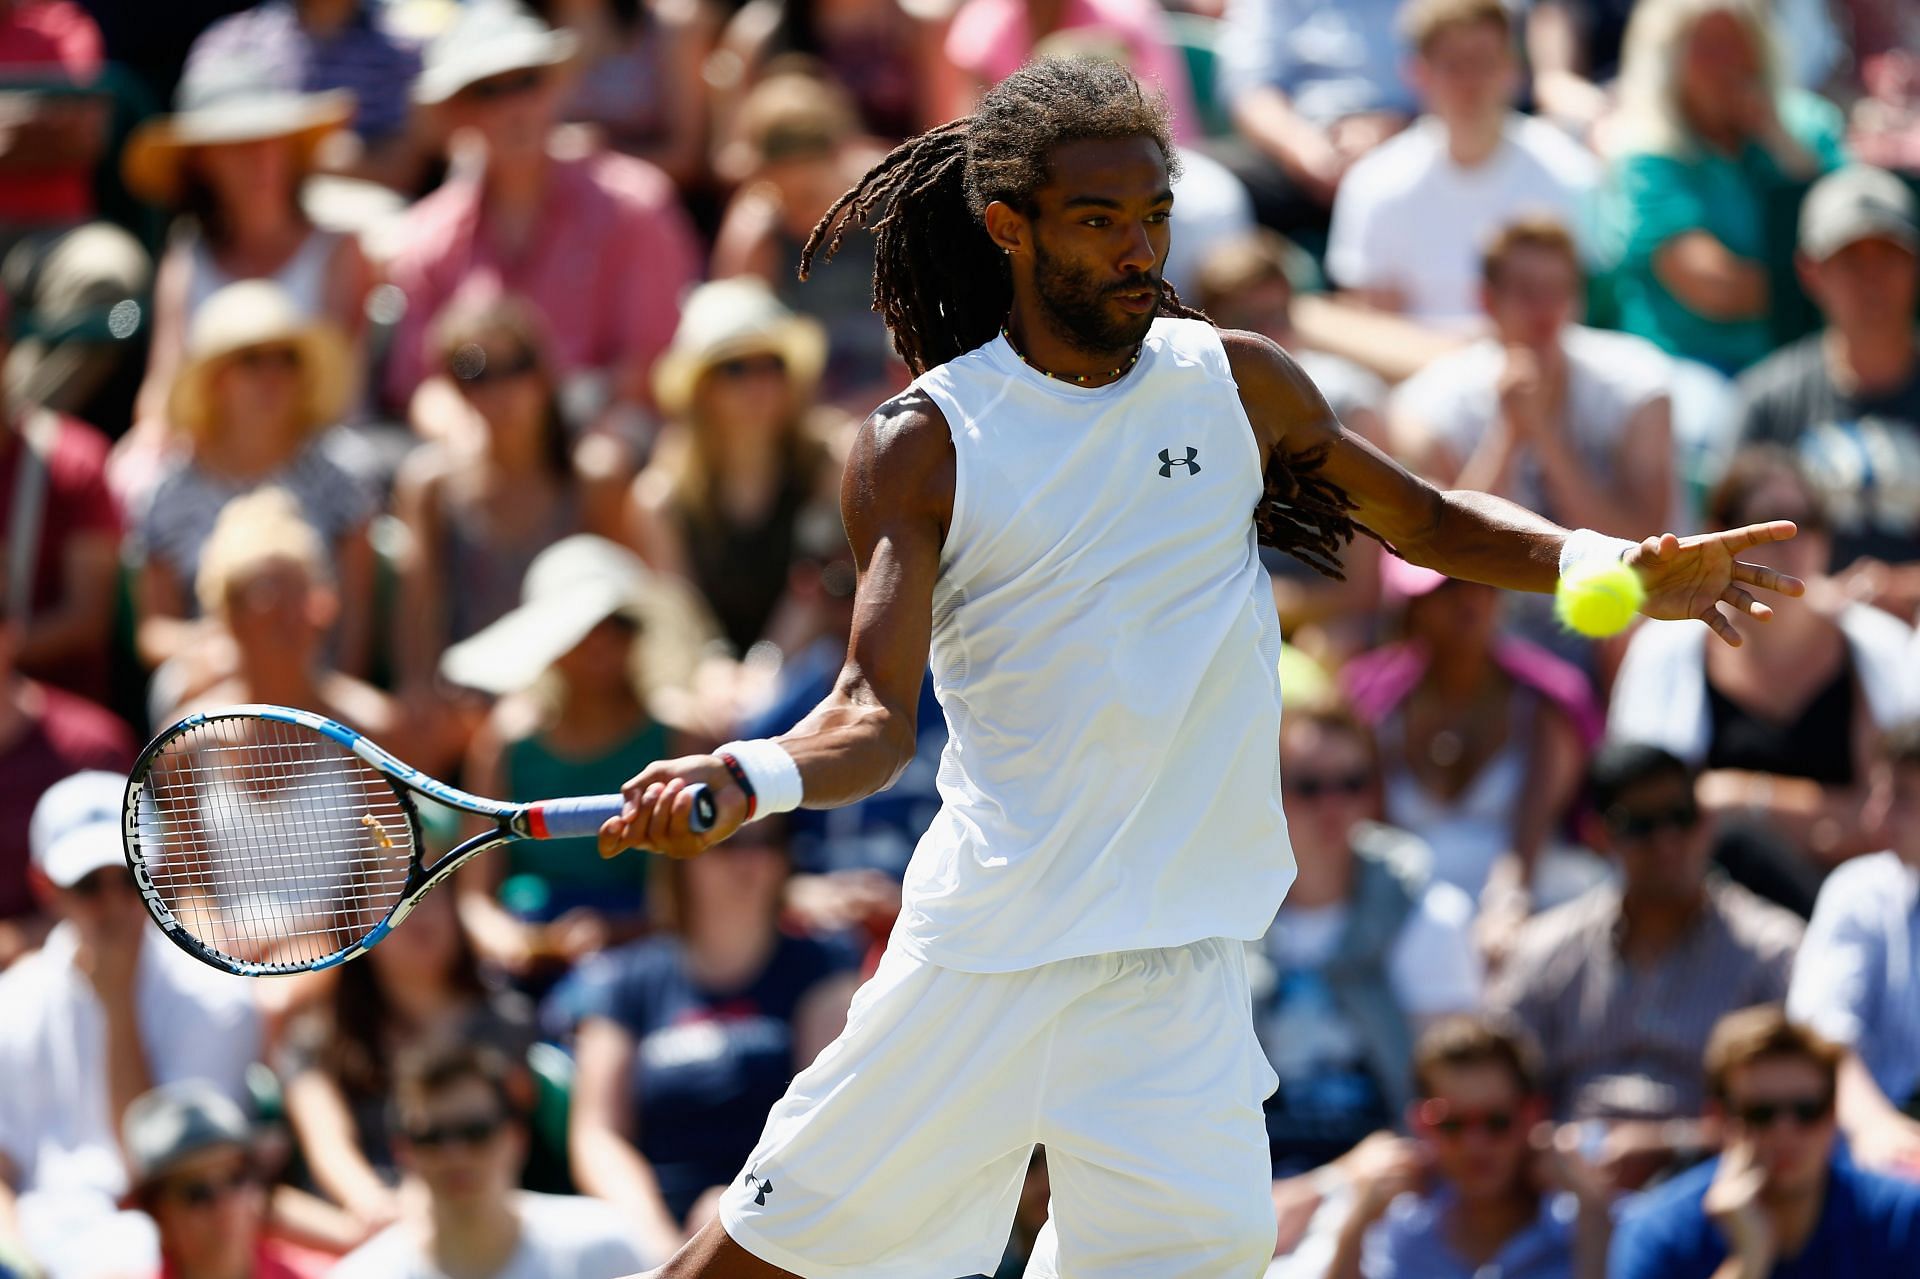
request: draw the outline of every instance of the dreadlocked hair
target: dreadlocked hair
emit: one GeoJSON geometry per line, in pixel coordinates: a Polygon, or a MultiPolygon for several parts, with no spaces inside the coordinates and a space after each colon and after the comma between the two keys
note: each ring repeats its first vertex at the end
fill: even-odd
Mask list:
{"type": "MultiPolygon", "coordinates": [[[[1170,177],[1179,173],[1165,98],[1147,93],[1127,69],[1105,60],[1050,58],[1033,61],[987,91],[974,112],[899,144],[831,205],[802,249],[798,276],[808,279],[816,259],[831,261],[849,230],[866,229],[876,237],[872,307],[887,325],[895,349],[916,376],[993,339],[1012,310],[1013,288],[1009,261],[985,230],[984,211],[997,200],[1031,217],[1037,212],[1036,194],[1050,178],[1050,155],[1061,145],[1079,141],[1150,137],[1165,157],[1170,177]]],[[[1323,574],[1339,578],[1339,552],[1355,533],[1345,492],[1315,474],[1325,457],[1320,453],[1271,464],[1255,519],[1261,542],[1299,558],[1323,574]]],[[[1171,283],[1161,280],[1157,315],[1206,321],[1206,314],[1183,303],[1171,283]]]]}

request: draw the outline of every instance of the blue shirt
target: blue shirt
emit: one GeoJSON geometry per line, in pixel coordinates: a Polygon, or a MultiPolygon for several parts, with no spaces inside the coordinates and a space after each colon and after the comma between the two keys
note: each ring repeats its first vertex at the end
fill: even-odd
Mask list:
{"type": "Polygon", "coordinates": [[[1835,1041],[1853,1048],[1882,1091],[1897,1105],[1904,1106],[1920,1088],[1920,874],[1890,851],[1851,860],[1835,869],[1822,886],[1794,967],[1787,1000],[1789,1014],[1835,1041]]]}
{"type": "Polygon", "coordinates": [[[1492,1259],[1476,1267],[1455,1254],[1445,1232],[1446,1217],[1457,1199],[1450,1190],[1426,1196],[1403,1194],[1394,1201],[1384,1218],[1369,1230],[1364,1243],[1361,1270],[1366,1279],[1571,1279],[1573,1272],[1573,1243],[1577,1206],[1571,1194],[1543,1197],[1537,1218],[1508,1239],[1492,1259]]]}
{"type": "MultiPolygon", "coordinates": [[[[1769,1279],[1895,1279],[1920,1275],[1920,1186],[1856,1170],[1837,1156],[1831,1164],[1826,1198],[1815,1230],[1798,1256],[1778,1259],[1769,1279]]],[[[1690,1170],[1625,1206],[1613,1235],[1608,1279],[1708,1279],[1728,1256],[1725,1239],[1702,1208],[1703,1198],[1719,1163],[1717,1159],[1690,1170]]]]}
{"type": "Polygon", "coordinates": [[[304,28],[292,0],[267,0],[259,5],[215,22],[195,41],[188,58],[189,70],[195,62],[243,57],[259,63],[271,73],[278,89],[311,93],[345,88],[355,95],[356,109],[352,130],[366,140],[380,140],[400,133],[407,124],[412,83],[420,69],[419,49],[389,33],[365,0],[338,33],[317,39],[304,28]]]}
{"type": "Polygon", "coordinates": [[[1378,111],[1414,115],[1418,104],[1403,71],[1411,55],[1397,19],[1401,0],[1228,0],[1225,37],[1221,42],[1224,78],[1229,97],[1266,85],[1283,91],[1299,114],[1322,128],[1349,115],[1378,111]]]}

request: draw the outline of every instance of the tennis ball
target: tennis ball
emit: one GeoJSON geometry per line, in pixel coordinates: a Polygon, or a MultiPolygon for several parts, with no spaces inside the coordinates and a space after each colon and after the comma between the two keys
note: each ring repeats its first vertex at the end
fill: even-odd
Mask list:
{"type": "Polygon", "coordinates": [[[1622,562],[1589,561],[1573,565],[1561,578],[1556,589],[1555,614],[1566,628],[1585,636],[1599,638],[1617,634],[1629,625],[1645,599],[1644,587],[1637,572],[1622,562]]]}

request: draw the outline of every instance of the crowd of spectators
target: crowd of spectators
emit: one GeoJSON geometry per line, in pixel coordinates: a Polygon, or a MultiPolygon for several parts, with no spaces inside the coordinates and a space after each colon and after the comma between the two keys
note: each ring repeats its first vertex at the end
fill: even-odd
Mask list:
{"type": "MultiPolygon", "coordinates": [[[[862,234],[800,282],[801,246],[829,203],[897,140],[968,111],[984,89],[1037,54],[1120,60],[1168,98],[1183,159],[1170,281],[1224,325],[1258,330],[1293,352],[1352,431],[1440,485],[1492,490],[1570,524],[1630,537],[1792,518],[1800,537],[1752,554],[1810,587],[1731,648],[1697,625],[1645,624],[1612,642],[1568,636],[1545,605],[1415,568],[1362,537],[1337,582],[1273,558],[1287,715],[1278,748],[1299,879],[1267,938],[1250,947],[1255,1027],[1280,1083],[1268,1104],[1278,1277],[1894,1275],[1920,1262],[1920,337],[1920,10],[1906,0],[259,0],[0,0],[0,1276],[52,1279],[617,1276],[655,1264],[705,1221],[791,1077],[835,1037],[891,929],[906,860],[937,807],[944,718],[926,690],[916,757],[892,790],[854,807],[761,823],[691,864],[561,840],[478,859],[366,958],[328,973],[250,983],[196,964],[151,929],[119,851],[121,783],[140,739],[184,712],[249,701],[315,708],[472,791],[518,800],[613,790],[650,761],[788,727],[832,685],[851,623],[854,574],[836,499],[852,424],[908,379],[870,302],[871,242],[862,234]]],[[[1047,1210],[1045,1157],[1034,1157],[1002,1274],[1018,1275],[1047,1210]]],[[[451,813],[424,813],[439,848],[469,833],[451,813]]]]}

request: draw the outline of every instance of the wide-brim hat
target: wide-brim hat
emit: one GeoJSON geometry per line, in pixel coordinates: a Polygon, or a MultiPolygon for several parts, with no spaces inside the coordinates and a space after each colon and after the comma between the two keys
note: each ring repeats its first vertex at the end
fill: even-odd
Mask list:
{"type": "Polygon", "coordinates": [[[701,284],[688,295],[674,339],[656,362],[653,378],[657,403],[669,415],[681,415],[687,410],[700,379],[715,366],[728,360],[759,354],[780,355],[795,383],[810,394],[824,367],[827,353],[826,335],[818,323],[787,308],[758,278],[740,277],[701,284]]]}
{"type": "Polygon", "coordinates": [[[168,399],[168,422],[177,429],[199,435],[212,421],[211,382],[223,359],[250,348],[284,344],[294,347],[300,355],[305,396],[302,417],[308,428],[317,429],[337,423],[345,411],[355,380],[347,342],[334,325],[304,314],[284,288],[270,280],[254,278],[223,286],[203,303],[192,319],[183,363],[175,377],[168,399]]]}
{"type": "Polygon", "coordinates": [[[348,125],[355,112],[355,95],[345,90],[309,93],[283,87],[259,60],[245,56],[203,60],[191,67],[176,96],[175,113],[142,123],[130,136],[122,154],[122,175],[134,195],[153,203],[176,204],[180,197],[185,156],[194,148],[281,138],[291,138],[301,156],[301,168],[310,168],[312,153],[326,137],[348,125]]]}
{"type": "Polygon", "coordinates": [[[443,103],[468,86],[510,72],[561,65],[572,59],[578,43],[570,31],[555,29],[511,0],[472,0],[447,29],[427,44],[422,69],[412,88],[415,101],[427,105],[443,103]]]}

